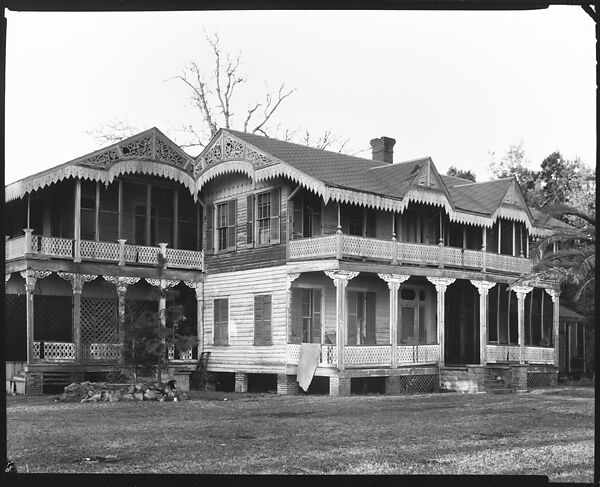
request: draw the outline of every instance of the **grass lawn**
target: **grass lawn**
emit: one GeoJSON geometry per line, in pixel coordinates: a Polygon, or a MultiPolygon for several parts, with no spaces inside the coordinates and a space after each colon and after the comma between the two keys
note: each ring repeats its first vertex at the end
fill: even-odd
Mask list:
{"type": "Polygon", "coordinates": [[[192,400],[174,403],[142,402],[97,403],[87,404],[54,402],[54,395],[37,398],[7,397],[8,456],[15,461],[19,472],[132,473],[331,474],[515,474],[548,475],[551,481],[592,482],[594,458],[594,388],[563,388],[519,394],[498,395],[453,393],[397,396],[375,395],[340,397],[310,395],[288,396],[210,392],[190,394],[192,400]],[[116,455],[114,462],[87,462],[81,458],[116,455]]]}

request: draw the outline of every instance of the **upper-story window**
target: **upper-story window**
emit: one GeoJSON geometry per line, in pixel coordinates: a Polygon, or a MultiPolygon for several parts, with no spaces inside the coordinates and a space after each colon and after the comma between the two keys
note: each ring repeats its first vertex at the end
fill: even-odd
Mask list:
{"type": "Polygon", "coordinates": [[[256,194],[247,195],[247,243],[250,245],[254,244],[261,245],[279,243],[280,239],[280,191],[278,187],[274,189],[256,194]]]}
{"type": "Polygon", "coordinates": [[[340,210],[340,217],[342,229],[342,232],[351,235],[370,237],[376,237],[376,230],[377,212],[371,209],[349,204],[342,204],[340,210]]]}
{"type": "Polygon", "coordinates": [[[292,238],[307,238],[320,235],[322,234],[322,201],[316,196],[307,194],[306,196],[294,199],[293,204],[292,238]]]}
{"type": "Polygon", "coordinates": [[[236,246],[236,227],[237,201],[234,199],[208,206],[207,211],[207,250],[211,250],[216,249],[217,251],[234,250],[236,246]]]}
{"type": "Polygon", "coordinates": [[[270,243],[271,237],[271,227],[270,223],[271,209],[271,196],[270,192],[266,192],[257,195],[257,215],[258,237],[258,244],[263,244],[270,243]]]}

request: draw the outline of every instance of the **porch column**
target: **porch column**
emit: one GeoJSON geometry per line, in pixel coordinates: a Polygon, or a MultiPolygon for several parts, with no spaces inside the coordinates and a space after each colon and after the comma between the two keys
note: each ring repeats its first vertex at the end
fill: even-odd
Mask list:
{"type": "Polygon", "coordinates": [[[195,290],[197,305],[197,328],[198,350],[198,359],[204,348],[204,329],[203,325],[204,287],[204,281],[183,281],[187,286],[195,290]]]}
{"type": "Polygon", "coordinates": [[[300,276],[300,273],[288,273],[286,279],[286,343],[290,343],[289,342],[291,327],[291,310],[292,290],[291,292],[292,282],[300,276]]]}
{"type": "MultiPolygon", "coordinates": [[[[105,280],[115,285],[118,299],[118,324],[119,342],[122,346],[125,341],[124,331],[125,315],[125,300],[127,287],[138,282],[140,278],[134,277],[107,276],[103,276],[105,280]]],[[[123,352],[121,352],[119,362],[122,367],[123,364],[123,352]]]]}
{"type": "Polygon", "coordinates": [[[515,292],[517,296],[518,304],[518,332],[519,354],[519,360],[520,364],[524,364],[525,355],[524,332],[525,325],[524,320],[525,316],[524,311],[524,301],[527,293],[531,292],[534,287],[524,286],[515,286],[510,289],[515,292]]]}
{"type": "Polygon", "coordinates": [[[344,355],[346,338],[346,288],[349,280],[357,276],[359,272],[336,270],[338,271],[325,271],[326,275],[333,280],[336,288],[336,338],[337,360],[337,367],[339,371],[345,370],[345,364],[344,355]]]}
{"type": "MultiPolygon", "coordinates": [[[[557,368],[559,365],[559,326],[560,310],[559,308],[560,304],[559,302],[560,290],[552,289],[545,289],[545,292],[549,294],[552,300],[553,306],[553,335],[554,357],[554,364],[557,368]]],[[[584,337],[584,346],[585,344],[585,335],[584,337]]]]}
{"type": "Polygon", "coordinates": [[[444,366],[444,359],[445,345],[444,341],[445,313],[445,294],[447,287],[455,281],[455,278],[431,277],[427,277],[428,281],[434,284],[437,294],[437,327],[438,343],[440,351],[439,365],[444,366]]]}
{"type": "Polygon", "coordinates": [[[25,280],[26,302],[27,341],[27,364],[30,365],[35,361],[34,352],[34,312],[33,295],[37,279],[46,278],[52,271],[36,271],[29,269],[28,270],[19,272],[25,280]]]}
{"type": "Polygon", "coordinates": [[[75,181],[74,222],[74,262],[81,262],[80,250],[81,232],[81,179],[76,179],[75,181]]]}
{"type": "Polygon", "coordinates": [[[398,349],[397,345],[398,309],[398,292],[401,284],[408,279],[411,275],[387,274],[383,274],[379,273],[378,276],[386,282],[390,291],[389,294],[389,306],[390,328],[391,363],[391,368],[397,368],[398,360],[397,353],[398,349]]]}
{"type": "Polygon", "coordinates": [[[487,281],[469,280],[478,290],[480,297],[480,311],[479,315],[480,327],[480,365],[486,365],[487,361],[486,355],[487,351],[486,347],[487,343],[487,321],[488,301],[487,299],[490,289],[496,285],[496,283],[487,281]]]}
{"type": "Polygon", "coordinates": [[[81,299],[83,286],[86,282],[90,282],[98,276],[96,275],[78,274],[62,272],[56,273],[62,278],[71,282],[73,291],[73,332],[72,330],[75,353],[75,361],[79,363],[83,362],[83,356],[81,346],[81,299]]]}

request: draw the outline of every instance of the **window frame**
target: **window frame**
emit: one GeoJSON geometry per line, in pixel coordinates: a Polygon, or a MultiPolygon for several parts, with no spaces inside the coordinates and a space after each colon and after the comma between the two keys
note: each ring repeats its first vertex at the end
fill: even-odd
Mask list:
{"type": "Polygon", "coordinates": [[[273,297],[272,293],[254,294],[254,306],[253,310],[254,320],[254,340],[253,344],[256,346],[273,346],[273,340],[272,334],[273,330],[273,297]],[[265,318],[264,320],[265,313],[264,311],[265,297],[269,297],[269,332],[267,338],[265,331],[265,318]],[[257,298],[262,298],[262,318],[259,323],[257,319],[256,307],[257,298]],[[261,334],[262,339],[258,339],[257,329],[259,325],[261,328],[261,334]]]}
{"type": "Polygon", "coordinates": [[[228,346],[229,344],[230,332],[229,328],[230,318],[230,314],[229,297],[222,297],[218,298],[213,298],[213,346],[228,346]],[[217,308],[217,301],[226,301],[227,305],[227,314],[226,312],[227,320],[225,321],[222,320],[222,316],[219,315],[220,321],[216,322],[216,315],[215,311],[217,308]],[[222,335],[223,335],[222,331],[223,323],[225,323],[226,333],[226,337],[223,341],[222,335]],[[217,325],[219,328],[219,337],[217,341],[217,325]]]}

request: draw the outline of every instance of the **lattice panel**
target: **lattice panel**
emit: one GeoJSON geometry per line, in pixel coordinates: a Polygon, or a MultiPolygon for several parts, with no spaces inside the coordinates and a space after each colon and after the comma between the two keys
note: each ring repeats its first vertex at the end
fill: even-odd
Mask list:
{"type": "Polygon", "coordinates": [[[434,245],[414,244],[401,242],[403,243],[398,243],[399,253],[399,258],[405,262],[417,263],[438,264],[439,262],[439,247],[434,245]]]}
{"type": "Polygon", "coordinates": [[[552,375],[548,373],[541,373],[538,372],[534,373],[527,373],[527,389],[531,388],[546,387],[550,386],[552,383],[552,375]]]}
{"type": "Polygon", "coordinates": [[[554,348],[538,347],[525,347],[525,355],[524,357],[525,361],[532,363],[550,364],[554,364],[554,348]]]}
{"type": "Polygon", "coordinates": [[[337,363],[337,347],[333,345],[322,345],[321,348],[320,361],[320,365],[333,365],[337,363]]]}
{"type": "Polygon", "coordinates": [[[157,264],[158,260],[157,257],[160,250],[158,247],[137,246],[137,262],[142,263],[153,264],[157,264]]]}
{"type": "Polygon", "coordinates": [[[455,267],[463,267],[463,253],[462,249],[450,247],[443,247],[443,259],[444,265],[455,267]]]}
{"type": "Polygon", "coordinates": [[[171,249],[167,248],[166,251],[167,262],[169,267],[188,267],[201,269],[203,265],[203,251],[197,251],[177,249],[171,249]]]}
{"type": "Polygon", "coordinates": [[[72,340],[72,296],[34,295],[33,299],[34,307],[34,340],[45,341],[68,341],[72,340]]]}
{"type": "Polygon", "coordinates": [[[439,349],[440,351],[439,345],[435,344],[436,345],[419,345],[417,348],[417,356],[418,354],[417,361],[420,362],[435,362],[439,361],[440,356],[439,349]]]}
{"type": "Polygon", "coordinates": [[[486,253],[486,268],[513,273],[520,273],[522,270],[526,273],[530,271],[532,266],[531,262],[527,259],[505,255],[490,253],[486,253]]]}
{"type": "Polygon", "coordinates": [[[299,359],[300,348],[301,346],[297,344],[288,344],[287,347],[287,362],[292,363],[298,363],[299,359]]]}
{"type": "Polygon", "coordinates": [[[41,346],[40,342],[34,342],[34,359],[40,359],[40,354],[41,346]]]}
{"type": "Polygon", "coordinates": [[[415,360],[415,352],[413,346],[398,346],[397,354],[397,358],[399,363],[413,363],[415,360]]]}
{"type": "Polygon", "coordinates": [[[399,376],[400,388],[400,392],[413,393],[424,393],[433,392],[435,389],[436,375],[415,375],[413,376],[399,376]]]}
{"type": "Polygon", "coordinates": [[[294,240],[290,241],[289,244],[290,258],[316,257],[323,256],[332,256],[336,254],[336,241],[337,237],[335,235],[331,236],[311,238],[294,240]]]}
{"type": "Polygon", "coordinates": [[[358,365],[389,365],[391,360],[391,350],[389,346],[347,346],[345,349],[345,362],[347,366],[358,365]]]}
{"type": "Polygon", "coordinates": [[[482,253],[477,251],[471,250],[464,250],[464,266],[474,268],[481,268],[483,263],[483,258],[482,253]]]}
{"type": "Polygon", "coordinates": [[[119,261],[119,244],[110,242],[99,242],[83,240],[82,239],[80,247],[80,254],[83,259],[92,259],[112,261],[119,261]]]}
{"type": "MultiPolygon", "coordinates": [[[[43,360],[75,360],[75,344],[71,342],[51,342],[43,342],[43,360]]],[[[38,343],[38,348],[36,353],[35,346],[36,341],[34,344],[34,358],[41,358],[41,343],[38,343]]]]}
{"type": "Polygon", "coordinates": [[[70,239],[40,236],[39,239],[39,251],[43,254],[48,256],[63,257],[73,257],[73,241],[70,239]]]}
{"type": "Polygon", "coordinates": [[[121,345],[117,343],[92,343],[85,347],[86,351],[85,358],[93,360],[117,360],[120,358],[121,350],[121,345]]]}
{"type": "Polygon", "coordinates": [[[81,301],[81,339],[82,343],[105,343],[109,344],[118,342],[117,307],[117,303],[116,299],[104,298],[83,297],[81,301]]]}
{"type": "Polygon", "coordinates": [[[343,235],[342,250],[343,254],[385,260],[391,260],[392,256],[392,250],[394,243],[390,240],[373,239],[347,235],[343,235]]]}
{"type": "Polygon", "coordinates": [[[519,346],[497,345],[487,345],[486,352],[488,362],[495,362],[518,361],[520,358],[520,351],[519,346]]]}

